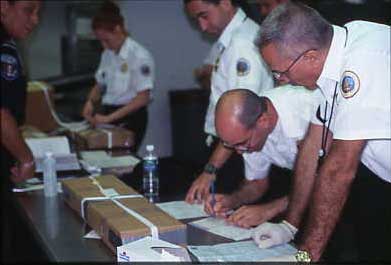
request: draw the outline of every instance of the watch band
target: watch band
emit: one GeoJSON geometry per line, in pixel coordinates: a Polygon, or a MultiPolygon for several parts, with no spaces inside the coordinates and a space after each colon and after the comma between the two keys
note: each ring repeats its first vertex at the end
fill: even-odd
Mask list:
{"type": "Polygon", "coordinates": [[[311,257],[309,252],[302,250],[298,250],[296,254],[295,255],[296,260],[299,262],[307,262],[307,263],[311,262],[311,257]]]}
{"type": "Polygon", "coordinates": [[[207,163],[204,168],[203,171],[204,172],[209,174],[216,175],[216,174],[218,170],[217,166],[216,168],[212,163],[207,163]]]}

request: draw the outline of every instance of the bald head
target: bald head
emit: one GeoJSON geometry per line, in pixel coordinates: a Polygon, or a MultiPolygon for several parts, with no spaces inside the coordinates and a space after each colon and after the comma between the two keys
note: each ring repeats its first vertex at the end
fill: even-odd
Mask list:
{"type": "Polygon", "coordinates": [[[216,106],[216,115],[215,113],[216,124],[226,124],[223,126],[230,126],[231,128],[241,126],[245,129],[249,129],[254,126],[259,116],[266,111],[266,99],[257,95],[253,92],[249,90],[245,89],[236,89],[225,92],[220,98],[216,106]]]}

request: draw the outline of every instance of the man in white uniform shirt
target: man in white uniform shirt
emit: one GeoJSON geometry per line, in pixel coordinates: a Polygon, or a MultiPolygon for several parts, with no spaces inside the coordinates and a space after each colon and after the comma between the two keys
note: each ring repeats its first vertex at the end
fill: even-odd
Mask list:
{"type": "MultiPolygon", "coordinates": [[[[184,0],[186,9],[188,14],[197,21],[201,30],[209,34],[220,36],[217,42],[218,54],[214,64],[211,83],[211,91],[204,129],[206,133],[212,136],[216,136],[214,121],[214,111],[217,101],[223,92],[233,88],[243,88],[251,90],[258,94],[263,89],[269,89],[273,87],[274,83],[271,75],[260,56],[254,43],[256,37],[259,30],[259,26],[249,18],[245,14],[241,9],[236,7],[230,0],[184,0]]],[[[217,171],[232,154],[232,150],[223,146],[222,142],[219,142],[205,167],[204,171],[193,183],[186,196],[186,201],[192,203],[197,200],[204,200],[209,191],[210,184],[215,178],[217,171]]]]}
{"type": "Polygon", "coordinates": [[[239,226],[247,228],[255,226],[271,219],[285,211],[288,204],[287,187],[282,188],[270,186],[269,172],[272,165],[287,169],[293,169],[300,142],[305,136],[313,112],[316,107],[315,92],[309,91],[302,87],[296,87],[287,85],[261,92],[260,96],[247,89],[236,89],[225,92],[220,98],[216,107],[216,127],[218,134],[224,145],[243,155],[245,163],[245,175],[246,179],[238,190],[231,194],[216,194],[213,209],[211,203],[212,197],[210,194],[204,208],[209,213],[214,213],[219,217],[227,217],[227,221],[239,226]],[[268,196],[275,196],[269,191],[285,189],[285,194],[276,199],[268,200],[268,196]],[[246,205],[252,203],[262,198],[262,204],[246,205]],[[235,209],[228,217],[227,213],[235,209]]]}
{"type": "MultiPolygon", "coordinates": [[[[277,79],[282,83],[290,83],[302,85],[309,89],[320,88],[324,97],[312,121],[300,152],[295,170],[294,190],[289,204],[285,223],[298,228],[305,210],[309,206],[309,217],[298,246],[300,250],[297,255],[282,258],[282,260],[319,260],[340,216],[349,195],[353,201],[359,256],[361,262],[390,261],[391,229],[391,143],[390,82],[390,26],[362,21],[353,21],[342,27],[331,25],[314,10],[304,5],[289,3],[278,7],[270,13],[263,23],[259,43],[260,51],[277,79]],[[318,155],[324,156],[317,171],[318,155]]],[[[254,238],[261,247],[267,247],[292,240],[296,230],[281,224],[262,225],[255,230],[254,238]]]]}
{"type": "Polygon", "coordinates": [[[124,26],[124,20],[118,8],[114,3],[107,1],[98,13],[93,19],[92,27],[96,36],[100,41],[105,49],[102,54],[100,63],[95,76],[96,83],[89,94],[83,110],[83,115],[92,125],[105,124],[107,123],[112,124],[121,125],[134,132],[135,137],[135,144],[132,148],[136,152],[145,134],[148,119],[147,108],[151,98],[151,91],[154,85],[154,74],[155,68],[153,59],[150,53],[142,46],[130,37],[124,26]],[[102,109],[97,108],[101,101],[102,109]]]}

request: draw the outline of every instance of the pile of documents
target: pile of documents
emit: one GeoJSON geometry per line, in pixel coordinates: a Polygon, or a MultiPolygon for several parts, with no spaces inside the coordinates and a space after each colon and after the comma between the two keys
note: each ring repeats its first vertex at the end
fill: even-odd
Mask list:
{"type": "Polygon", "coordinates": [[[33,154],[36,166],[36,172],[42,172],[43,168],[43,160],[46,152],[52,152],[56,161],[56,170],[60,171],[79,170],[80,168],[77,157],[75,153],[71,153],[69,143],[67,138],[63,136],[57,137],[35,138],[26,138],[25,140],[33,154]]]}

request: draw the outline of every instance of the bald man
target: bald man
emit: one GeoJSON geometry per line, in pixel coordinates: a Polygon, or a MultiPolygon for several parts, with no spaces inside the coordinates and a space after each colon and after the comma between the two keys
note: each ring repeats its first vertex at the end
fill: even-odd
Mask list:
{"type": "Polygon", "coordinates": [[[205,205],[206,212],[213,213],[218,217],[225,218],[230,222],[238,226],[247,228],[258,225],[271,219],[286,210],[288,200],[287,195],[263,204],[248,205],[264,197],[270,186],[268,174],[272,164],[282,168],[293,169],[300,142],[304,137],[316,104],[314,99],[318,93],[306,90],[302,87],[284,86],[262,92],[260,97],[250,90],[241,89],[229,90],[222,95],[217,104],[215,121],[217,133],[225,147],[232,149],[243,155],[245,162],[245,179],[243,185],[236,191],[231,194],[216,194],[213,209],[211,204],[212,196],[208,196],[205,205]]]}

